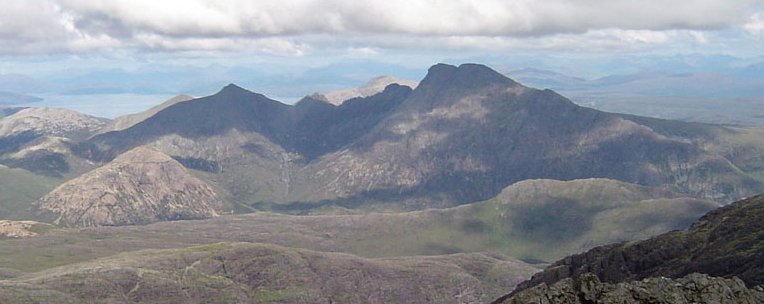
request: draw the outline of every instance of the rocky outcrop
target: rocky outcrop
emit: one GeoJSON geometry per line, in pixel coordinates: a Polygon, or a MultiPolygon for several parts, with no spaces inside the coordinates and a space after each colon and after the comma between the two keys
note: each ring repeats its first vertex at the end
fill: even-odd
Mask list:
{"type": "Polygon", "coordinates": [[[55,227],[49,224],[32,221],[20,221],[0,220],[0,238],[21,238],[32,237],[49,230],[51,230],[55,227]]]}
{"type": "Polygon", "coordinates": [[[750,289],[739,279],[735,277],[728,279],[694,273],[678,279],[672,279],[663,277],[649,278],[638,281],[631,281],[614,284],[601,282],[594,274],[588,273],[581,276],[579,280],[575,282],[570,278],[565,279],[551,285],[542,284],[522,291],[509,298],[501,299],[493,303],[500,304],[587,304],[612,303],[635,304],[639,303],[674,304],[707,303],[732,304],[751,304],[764,303],[764,290],[760,285],[750,289]]]}
{"type": "Polygon", "coordinates": [[[37,205],[38,211],[44,215],[52,215],[55,224],[66,226],[90,226],[142,224],[165,220],[198,219],[214,217],[222,206],[222,201],[212,187],[192,175],[178,162],[166,155],[154,149],[146,147],[138,147],[121,155],[108,164],[65,183],[40,199],[37,205]]]}
{"type": "Polygon", "coordinates": [[[508,296],[541,286],[553,286],[557,283],[567,280],[577,284],[583,284],[593,275],[603,282],[614,284],[622,282],[641,280],[652,277],[680,277],[693,273],[703,273],[713,276],[729,278],[737,277],[748,285],[753,286],[764,284],[764,195],[746,199],[712,211],[698,220],[687,231],[674,231],[643,241],[602,246],[581,254],[573,255],[554,263],[541,272],[536,274],[529,280],[522,283],[508,296]]]}

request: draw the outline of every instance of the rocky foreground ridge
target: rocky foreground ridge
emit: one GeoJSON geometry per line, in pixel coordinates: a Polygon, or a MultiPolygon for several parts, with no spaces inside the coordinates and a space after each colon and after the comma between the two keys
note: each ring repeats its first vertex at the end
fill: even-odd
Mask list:
{"type": "Polygon", "coordinates": [[[672,279],[663,277],[653,278],[614,284],[601,282],[594,274],[588,273],[581,276],[577,282],[567,278],[551,285],[541,284],[525,290],[510,298],[494,303],[513,304],[529,304],[533,303],[556,304],[574,304],[621,303],[625,304],[650,303],[682,304],[699,303],[740,304],[749,304],[764,303],[764,290],[761,285],[749,290],[742,281],[735,277],[728,279],[694,273],[678,279],[672,279]]]}
{"type": "Polygon", "coordinates": [[[673,231],[645,241],[609,245],[595,248],[587,252],[562,259],[518,286],[515,291],[499,299],[495,303],[638,303],[646,301],[653,303],[764,303],[761,286],[764,282],[764,195],[740,201],[709,212],[685,231],[673,231]],[[692,273],[703,273],[717,278],[698,275],[692,273]],[[745,285],[754,287],[750,290],[746,289],[745,285]],[[674,280],[661,277],[679,278],[674,280]]]}

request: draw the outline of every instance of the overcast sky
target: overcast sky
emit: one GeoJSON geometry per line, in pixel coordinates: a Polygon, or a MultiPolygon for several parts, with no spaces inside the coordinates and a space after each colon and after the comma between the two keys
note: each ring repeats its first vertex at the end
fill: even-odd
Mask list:
{"type": "Polygon", "coordinates": [[[274,69],[297,70],[351,59],[390,63],[411,68],[423,68],[438,61],[485,60],[502,63],[508,69],[540,64],[583,74],[607,74],[610,66],[596,60],[618,56],[646,58],[687,54],[724,55],[760,60],[764,54],[764,1],[760,0],[476,0],[273,0],[0,0],[0,74],[16,73],[40,77],[109,68],[139,70],[154,66],[169,67],[250,66],[265,64],[274,69]]]}

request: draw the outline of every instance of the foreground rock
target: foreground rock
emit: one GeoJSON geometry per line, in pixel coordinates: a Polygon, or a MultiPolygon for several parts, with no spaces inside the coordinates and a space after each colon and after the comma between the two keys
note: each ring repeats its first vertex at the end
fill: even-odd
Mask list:
{"type": "Polygon", "coordinates": [[[40,199],[37,206],[41,214],[54,217],[54,224],[72,227],[143,224],[166,220],[199,219],[214,217],[222,206],[222,201],[213,188],[192,175],[179,163],[161,152],[145,147],[138,147],[123,154],[110,163],[65,183],[40,199]]]}
{"type": "Polygon", "coordinates": [[[569,277],[550,286],[543,284],[525,290],[510,298],[498,300],[494,303],[509,304],[521,304],[542,303],[546,304],[605,303],[622,303],[626,304],[646,303],[687,304],[694,303],[749,304],[764,303],[764,290],[759,286],[749,290],[742,281],[735,277],[727,279],[694,273],[678,279],[672,279],[660,277],[614,284],[600,282],[596,275],[588,274],[581,276],[581,281],[577,284],[569,277]]]}
{"type": "Polygon", "coordinates": [[[465,254],[435,257],[417,257],[390,259],[367,259],[345,254],[320,252],[269,245],[245,243],[219,243],[205,246],[180,249],[138,251],[95,261],[56,268],[19,279],[0,280],[0,303],[297,303],[483,303],[496,296],[502,284],[515,284],[524,277],[536,270],[520,262],[482,254],[465,254]]]}
{"type": "MultiPolygon", "coordinates": [[[[710,212],[701,218],[686,231],[673,231],[648,240],[632,243],[615,244],[596,248],[584,253],[567,257],[553,264],[527,281],[520,284],[516,290],[503,297],[509,299],[530,292],[542,294],[548,292],[548,297],[553,298],[561,292],[548,286],[564,288],[566,284],[582,290],[596,277],[596,285],[600,281],[612,284],[658,277],[680,277],[695,273],[704,273],[715,277],[738,278],[750,287],[764,284],[764,194],[734,203],[710,212]]],[[[663,290],[659,287],[667,284],[658,284],[653,288],[648,286],[638,290],[646,296],[659,296],[663,290]]],[[[722,294],[716,294],[721,302],[738,303],[722,294]]],[[[725,285],[744,285],[735,281],[726,281],[725,285]]],[[[761,299],[749,303],[763,303],[761,299]]],[[[603,290],[610,290],[607,284],[603,290]]],[[[740,303],[748,303],[740,299],[740,303]]]]}

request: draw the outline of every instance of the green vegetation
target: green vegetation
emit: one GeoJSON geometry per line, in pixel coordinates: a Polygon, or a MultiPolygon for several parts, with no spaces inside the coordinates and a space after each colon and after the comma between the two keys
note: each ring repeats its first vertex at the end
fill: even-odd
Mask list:
{"type": "MultiPolygon", "coordinates": [[[[466,252],[494,252],[536,263],[551,262],[564,256],[607,243],[647,238],[666,231],[683,228],[716,205],[711,202],[686,198],[662,199],[657,197],[673,195],[663,191],[607,180],[596,179],[566,182],[542,180],[525,182],[508,188],[497,198],[483,202],[442,210],[429,210],[401,213],[379,213],[336,215],[295,216],[261,213],[221,217],[209,220],[167,222],[141,226],[108,227],[53,231],[35,238],[0,241],[0,268],[34,271],[145,248],[176,248],[199,244],[215,244],[222,241],[262,242],[323,251],[346,252],[365,257],[391,257],[421,255],[436,255],[466,252]],[[571,229],[577,231],[575,235],[565,232],[571,229]],[[542,221],[553,217],[556,221],[542,221]]],[[[214,251],[221,245],[210,245],[199,249],[214,251]]]]}
{"type": "Polygon", "coordinates": [[[31,212],[31,204],[51,190],[56,186],[64,181],[64,179],[37,175],[22,169],[11,169],[0,165],[0,219],[28,219],[32,218],[31,212]]]}

